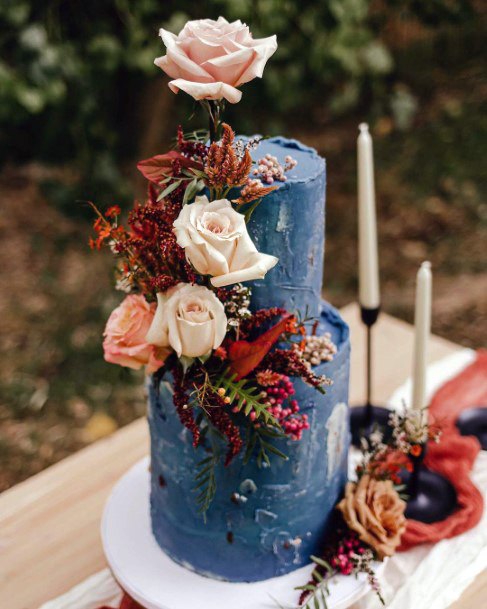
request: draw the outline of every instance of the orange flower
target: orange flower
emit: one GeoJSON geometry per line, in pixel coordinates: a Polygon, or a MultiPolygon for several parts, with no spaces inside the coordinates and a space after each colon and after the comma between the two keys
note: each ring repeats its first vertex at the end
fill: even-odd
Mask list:
{"type": "Polygon", "coordinates": [[[406,527],[406,520],[404,514],[406,503],[400,498],[391,481],[376,480],[368,475],[363,475],[357,483],[347,483],[344,497],[337,506],[350,529],[358,533],[360,539],[372,547],[381,560],[386,556],[392,556],[400,542],[401,536],[406,527]]]}
{"type": "Polygon", "coordinates": [[[121,208],[117,205],[113,205],[106,210],[105,215],[108,218],[112,218],[118,216],[121,212],[121,208]]]}
{"type": "Polygon", "coordinates": [[[298,333],[298,331],[297,320],[295,316],[291,316],[286,322],[285,329],[285,331],[289,333],[294,334],[298,333]]]}
{"type": "Polygon", "coordinates": [[[410,454],[414,457],[418,457],[420,456],[422,452],[422,448],[421,445],[416,445],[418,444],[414,445],[413,445],[410,450],[410,454]]]}
{"type": "Polygon", "coordinates": [[[214,352],[214,356],[222,360],[225,360],[227,357],[227,351],[223,346],[219,346],[214,352]]]}
{"type": "Polygon", "coordinates": [[[265,196],[279,187],[277,186],[264,186],[260,180],[256,179],[249,179],[244,187],[241,191],[239,197],[232,202],[239,205],[243,205],[252,202],[265,196]]]}

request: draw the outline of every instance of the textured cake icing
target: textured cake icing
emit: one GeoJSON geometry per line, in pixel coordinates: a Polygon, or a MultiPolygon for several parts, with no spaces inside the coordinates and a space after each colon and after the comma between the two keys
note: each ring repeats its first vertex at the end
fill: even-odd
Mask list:
{"type": "Polygon", "coordinates": [[[256,160],[268,154],[275,156],[282,162],[286,155],[292,155],[298,165],[288,174],[286,182],[275,182],[280,188],[269,194],[255,212],[249,224],[249,231],[259,251],[272,252],[279,257],[279,264],[266,274],[265,279],[252,282],[252,306],[255,310],[272,306],[277,306],[293,311],[308,312],[310,316],[319,316],[320,308],[324,255],[326,171],[325,161],[315,150],[296,141],[276,136],[261,143],[253,155],[256,160]]]}
{"type": "Polygon", "coordinates": [[[228,467],[218,466],[216,473],[217,493],[204,522],[195,505],[193,488],[196,465],[204,455],[204,449],[193,449],[191,435],[181,424],[173,405],[171,376],[168,372],[157,387],[149,386],[149,421],[151,437],[151,513],[153,532],[158,543],[173,559],[189,568],[212,577],[236,581],[256,581],[283,574],[309,563],[310,554],[318,552],[324,541],[332,512],[346,481],[349,438],[348,423],[349,342],[348,329],[335,309],[320,300],[324,252],[325,164],[315,151],[293,140],[274,138],[261,143],[253,156],[257,159],[268,153],[282,161],[290,153],[299,163],[280,188],[264,199],[249,224],[249,230],[259,250],[279,256],[279,264],[262,280],[253,282],[252,309],[277,306],[319,317],[318,335],[329,332],[338,349],[334,359],[317,367],[314,372],[329,376],[334,382],[324,395],[299,380],[295,380],[296,397],[302,412],[308,414],[310,426],[300,441],[278,440],[276,445],[289,456],[287,461],[271,456],[271,468],[259,468],[254,458],[244,466],[241,454],[228,467]]]}

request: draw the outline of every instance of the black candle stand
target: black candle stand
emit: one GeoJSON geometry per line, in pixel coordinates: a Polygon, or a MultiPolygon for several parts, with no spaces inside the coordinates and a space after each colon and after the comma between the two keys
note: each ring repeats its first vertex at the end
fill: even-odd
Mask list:
{"type": "Polygon", "coordinates": [[[372,328],[376,322],[380,311],[379,307],[371,309],[367,308],[361,306],[361,318],[366,328],[367,335],[366,340],[366,405],[354,407],[350,409],[350,425],[353,445],[360,446],[360,442],[363,437],[368,438],[373,431],[377,429],[381,432],[386,439],[390,436],[391,430],[389,423],[390,410],[386,408],[373,405],[371,400],[372,386],[372,328]]]}
{"type": "Polygon", "coordinates": [[[457,496],[454,487],[447,479],[425,467],[423,463],[426,451],[426,445],[419,445],[421,451],[418,456],[408,455],[414,469],[410,473],[403,471],[402,480],[406,487],[406,493],[408,497],[405,517],[429,524],[445,519],[457,508],[457,496]]]}
{"type": "Polygon", "coordinates": [[[487,407],[477,406],[463,410],[456,422],[457,427],[462,435],[474,435],[479,441],[483,450],[487,450],[487,407]]]}

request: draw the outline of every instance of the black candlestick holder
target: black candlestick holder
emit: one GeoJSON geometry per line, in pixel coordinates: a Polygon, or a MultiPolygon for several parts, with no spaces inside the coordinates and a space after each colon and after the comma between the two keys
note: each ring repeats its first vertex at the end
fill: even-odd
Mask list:
{"type": "Polygon", "coordinates": [[[424,459],[426,452],[426,444],[417,445],[420,449],[418,456],[408,455],[413,467],[412,473],[404,472],[401,478],[406,485],[406,493],[408,497],[405,517],[429,524],[445,519],[454,511],[457,505],[457,495],[454,487],[445,477],[430,470],[424,466],[424,459]]]}
{"type": "Polygon", "coordinates": [[[381,432],[386,439],[390,436],[391,430],[389,423],[390,410],[386,408],[373,405],[371,397],[372,389],[372,329],[376,322],[380,311],[379,307],[371,309],[367,308],[361,306],[361,318],[366,327],[366,405],[354,407],[350,409],[350,425],[353,445],[360,446],[360,442],[363,437],[368,438],[373,431],[377,429],[381,432]]]}
{"type": "Polygon", "coordinates": [[[487,406],[476,406],[462,411],[457,420],[456,423],[461,435],[472,435],[477,437],[483,450],[487,450],[487,406]]]}

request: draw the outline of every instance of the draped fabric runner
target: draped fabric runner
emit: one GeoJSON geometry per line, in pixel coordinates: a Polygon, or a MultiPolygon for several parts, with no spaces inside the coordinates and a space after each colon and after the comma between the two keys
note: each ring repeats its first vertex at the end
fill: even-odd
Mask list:
{"type": "Polygon", "coordinates": [[[412,520],[408,520],[407,529],[402,539],[400,550],[405,550],[422,543],[435,543],[442,539],[453,537],[475,526],[480,520],[483,510],[483,497],[468,475],[480,450],[480,442],[474,436],[461,436],[454,423],[463,409],[487,405],[487,351],[480,351],[473,363],[466,368],[458,375],[443,385],[434,395],[430,404],[430,417],[441,425],[442,435],[440,444],[429,444],[424,464],[430,469],[448,478],[456,489],[459,508],[445,520],[431,524],[427,524],[412,520]]]}
{"type": "MultiPolygon", "coordinates": [[[[440,444],[430,444],[425,461],[428,468],[445,476],[451,481],[457,491],[459,507],[449,518],[429,525],[410,519],[399,550],[407,550],[419,544],[435,543],[443,539],[451,538],[472,528],[480,521],[483,511],[483,500],[482,495],[470,479],[469,473],[480,450],[480,444],[476,438],[461,436],[455,426],[455,422],[461,411],[469,407],[487,405],[487,352],[480,351],[473,362],[455,377],[448,381],[437,390],[430,403],[430,415],[442,426],[443,432],[440,444]]],[[[127,595],[124,595],[118,609],[145,609],[127,595]]],[[[114,609],[105,605],[99,609],[114,609]]]]}
{"type": "MultiPolygon", "coordinates": [[[[120,604],[119,609],[144,609],[142,606],[132,599],[126,594],[124,594],[120,604]]],[[[103,609],[111,609],[113,608],[106,606],[104,606],[100,608],[103,609]]]]}

